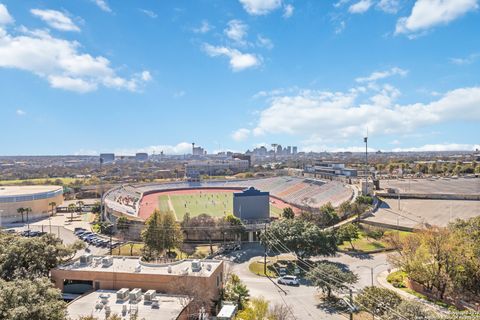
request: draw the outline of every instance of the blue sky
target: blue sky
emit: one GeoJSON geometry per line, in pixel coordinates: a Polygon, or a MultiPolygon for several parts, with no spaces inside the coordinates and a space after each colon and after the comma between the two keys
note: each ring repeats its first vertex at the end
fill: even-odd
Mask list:
{"type": "Polygon", "coordinates": [[[277,0],[186,1],[96,0],[57,1],[53,0],[0,0],[0,154],[93,154],[109,151],[128,154],[138,151],[176,153],[187,153],[193,141],[211,151],[228,149],[242,151],[263,144],[298,145],[301,151],[320,151],[361,150],[367,127],[372,150],[472,150],[480,147],[480,5],[478,0],[353,0],[319,1],[277,0]]]}

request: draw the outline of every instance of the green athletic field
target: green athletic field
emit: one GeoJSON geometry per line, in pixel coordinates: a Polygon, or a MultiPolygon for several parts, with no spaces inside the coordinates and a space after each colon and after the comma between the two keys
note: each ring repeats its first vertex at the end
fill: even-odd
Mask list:
{"type": "MultiPolygon", "coordinates": [[[[202,192],[202,194],[194,193],[196,194],[175,194],[165,195],[167,194],[160,195],[158,199],[159,203],[159,210],[162,212],[172,210],[175,214],[178,221],[181,221],[186,212],[189,212],[191,217],[197,216],[204,213],[216,217],[222,217],[229,213],[233,214],[233,195],[229,193],[202,192]]],[[[279,216],[283,210],[270,205],[271,216],[279,216]]]]}

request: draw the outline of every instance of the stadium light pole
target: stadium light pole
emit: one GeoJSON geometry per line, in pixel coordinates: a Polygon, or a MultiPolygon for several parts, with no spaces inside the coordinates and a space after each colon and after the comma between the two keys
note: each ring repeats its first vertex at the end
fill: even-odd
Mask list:
{"type": "Polygon", "coordinates": [[[368,193],[368,136],[366,136],[365,138],[364,136],[365,150],[365,195],[369,194],[368,193]]]}

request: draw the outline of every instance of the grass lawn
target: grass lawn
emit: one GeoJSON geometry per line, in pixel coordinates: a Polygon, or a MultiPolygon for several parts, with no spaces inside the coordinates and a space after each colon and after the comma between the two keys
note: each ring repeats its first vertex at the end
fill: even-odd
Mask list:
{"type": "MultiPolygon", "coordinates": [[[[276,256],[277,257],[267,257],[267,272],[266,272],[269,277],[277,277],[279,276],[277,272],[282,267],[287,269],[287,274],[291,275],[295,273],[294,272],[296,267],[296,260],[293,256],[289,257],[284,256],[280,257],[276,256]]],[[[249,265],[249,270],[253,273],[260,276],[265,276],[264,269],[264,259],[259,257],[258,260],[253,261],[249,265]]]]}
{"type": "MultiPolygon", "coordinates": [[[[388,248],[390,246],[386,242],[381,239],[378,240],[373,238],[367,237],[366,233],[361,230],[359,235],[359,239],[353,240],[353,245],[356,251],[362,251],[366,252],[375,250],[388,248]]],[[[389,230],[385,232],[385,235],[396,234],[398,233],[399,237],[402,238],[408,236],[410,232],[403,231],[389,230]]],[[[352,250],[351,244],[349,242],[345,242],[337,247],[342,250],[352,250]]]]}
{"type": "MultiPolygon", "coordinates": [[[[166,211],[170,210],[169,199],[173,208],[178,221],[181,221],[186,212],[189,212],[191,217],[197,216],[204,213],[216,217],[222,217],[233,212],[233,194],[229,193],[210,192],[204,191],[200,194],[188,194],[166,195],[160,195],[158,199],[159,203],[159,211],[166,211]]],[[[270,214],[275,217],[281,216],[283,210],[274,206],[270,205],[270,214]]]]}
{"type": "Polygon", "coordinates": [[[46,184],[46,181],[50,181],[52,184],[56,179],[61,180],[63,185],[71,184],[73,181],[78,180],[83,182],[86,180],[84,179],[79,179],[67,177],[62,177],[60,178],[49,178],[27,179],[5,180],[0,180],[0,185],[24,185],[22,184],[31,185],[41,185],[46,184]]]}

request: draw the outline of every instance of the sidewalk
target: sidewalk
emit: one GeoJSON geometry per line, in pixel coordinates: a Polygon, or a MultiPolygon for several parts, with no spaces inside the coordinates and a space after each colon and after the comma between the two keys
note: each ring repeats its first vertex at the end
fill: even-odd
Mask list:
{"type": "MultiPolygon", "coordinates": [[[[436,312],[441,313],[447,315],[451,313],[445,308],[439,306],[431,302],[424,299],[419,298],[405,291],[395,287],[387,281],[387,277],[390,273],[387,271],[383,271],[377,275],[377,280],[379,284],[383,287],[391,290],[395,292],[402,297],[411,300],[418,302],[431,309],[436,312]]],[[[396,270],[392,270],[392,272],[394,271],[396,270]]]]}

